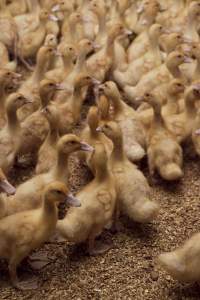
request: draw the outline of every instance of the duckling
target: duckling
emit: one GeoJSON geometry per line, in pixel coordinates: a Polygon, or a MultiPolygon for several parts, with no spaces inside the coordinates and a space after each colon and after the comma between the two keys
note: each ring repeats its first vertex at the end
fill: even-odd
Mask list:
{"type": "Polygon", "coordinates": [[[61,31],[63,37],[63,41],[66,43],[71,44],[75,47],[77,46],[80,41],[81,40],[85,38],[82,31],[80,34],[80,29],[79,25],[82,25],[83,19],[82,15],[80,12],[74,11],[76,12],[72,12],[69,17],[63,20],[61,31]]]}
{"type": "Polygon", "coordinates": [[[19,110],[18,115],[20,121],[24,121],[30,114],[37,110],[40,104],[40,100],[38,87],[40,82],[43,78],[44,75],[48,69],[48,65],[50,62],[51,58],[53,58],[55,54],[55,49],[52,47],[48,46],[44,46],[42,47],[41,47],[37,54],[37,59],[36,66],[33,73],[31,75],[27,80],[23,82],[19,90],[20,94],[21,93],[31,100],[32,102],[30,105],[23,109],[19,110]]]}
{"type": "Polygon", "coordinates": [[[72,71],[63,81],[62,83],[66,90],[61,92],[57,93],[56,100],[59,103],[64,103],[66,102],[66,98],[72,96],[74,91],[74,87],[77,77],[78,77],[87,70],[85,64],[86,58],[89,53],[94,50],[94,44],[90,41],[86,39],[84,39],[79,42],[78,47],[78,51],[76,63],[72,71]]]}
{"type": "Polygon", "coordinates": [[[58,50],[60,54],[61,60],[60,65],[55,68],[52,70],[48,71],[45,75],[46,78],[55,80],[55,79],[59,82],[60,82],[64,81],[67,76],[72,72],[74,66],[74,62],[76,58],[76,52],[74,48],[71,44],[61,43],[58,48],[58,50]]]}
{"type": "MultiPolygon", "coordinates": [[[[0,167],[0,187],[1,191],[2,191],[8,195],[14,195],[16,191],[16,188],[9,182],[4,173],[2,169],[0,167]]],[[[1,206],[1,200],[0,202],[0,208],[1,206]]],[[[1,194],[0,196],[1,198],[1,194]]],[[[0,214],[1,216],[1,212],[0,214]]],[[[1,209],[2,211],[2,208],[1,209]]]]}
{"type": "Polygon", "coordinates": [[[23,259],[35,249],[39,247],[50,238],[55,229],[58,217],[56,204],[65,201],[72,205],[76,206],[80,205],[79,201],[70,194],[66,185],[59,181],[55,181],[45,186],[45,189],[42,193],[42,206],[38,209],[21,212],[4,218],[0,221],[1,242],[0,245],[0,257],[6,259],[8,262],[8,266],[11,282],[15,288],[23,290],[37,288],[37,282],[32,281],[20,282],[17,275],[17,268],[23,259]]]}
{"type": "Polygon", "coordinates": [[[166,270],[166,272],[170,274],[173,278],[182,282],[199,282],[200,278],[199,261],[199,254],[200,248],[199,250],[200,233],[196,233],[180,247],[177,249],[171,252],[164,253],[159,255],[158,260],[159,264],[166,270]]]}
{"type": "Polygon", "coordinates": [[[145,132],[142,124],[137,117],[137,115],[133,108],[128,105],[122,100],[119,90],[114,82],[109,81],[100,86],[100,88],[105,94],[111,102],[113,106],[113,118],[119,125],[122,131],[123,135],[124,145],[124,149],[127,156],[133,163],[140,160],[144,157],[145,153],[145,143],[146,145],[145,136],[145,132]]]}
{"type": "Polygon", "coordinates": [[[140,79],[144,74],[161,65],[162,64],[162,60],[161,53],[159,48],[158,41],[159,37],[164,30],[162,26],[158,24],[153,24],[155,25],[152,25],[149,32],[150,46],[148,50],[144,55],[130,63],[127,67],[126,71],[124,72],[120,71],[119,69],[115,70],[113,74],[114,78],[119,85],[123,88],[125,85],[129,85],[133,86],[137,84],[140,79]],[[135,72],[132,71],[135,70],[135,72]]]}
{"type": "Polygon", "coordinates": [[[179,113],[180,108],[179,106],[179,102],[181,94],[184,92],[185,88],[184,84],[183,83],[180,79],[173,79],[168,86],[167,91],[167,101],[166,105],[163,106],[162,111],[162,115],[165,117],[179,113]]]}
{"type": "Polygon", "coordinates": [[[15,73],[7,69],[0,69],[0,100],[1,98],[0,105],[0,128],[1,128],[5,125],[6,121],[6,115],[5,104],[7,97],[9,94],[9,87],[12,87],[16,85],[16,82],[18,85],[18,81],[21,77],[21,75],[17,73],[15,73]]]}
{"type": "MultiPolygon", "coordinates": [[[[102,103],[102,101],[98,101],[98,107],[94,106],[90,107],[87,117],[87,124],[86,126],[81,133],[81,138],[86,142],[92,146],[94,146],[98,143],[103,143],[104,147],[109,158],[112,151],[113,147],[113,146],[112,142],[102,133],[96,130],[101,123],[101,122],[99,114],[104,108],[103,106],[106,104],[102,103]]],[[[90,168],[92,168],[91,163],[91,158],[92,154],[89,152],[80,152],[79,155],[80,160],[84,162],[85,161],[90,169],[94,172],[95,171],[90,168]]]]}
{"type": "Polygon", "coordinates": [[[195,104],[200,98],[200,86],[198,83],[194,83],[185,90],[184,97],[185,105],[185,109],[182,113],[169,116],[165,119],[166,126],[170,132],[171,132],[176,135],[177,140],[181,143],[185,142],[186,141],[191,138],[192,130],[195,122],[196,112],[196,108],[195,104]]]}
{"type": "Polygon", "coordinates": [[[106,136],[112,140],[114,147],[110,160],[110,166],[115,178],[116,187],[117,191],[117,204],[118,213],[116,213],[116,218],[118,214],[119,216],[119,211],[123,212],[127,215],[133,220],[137,222],[143,223],[152,221],[157,215],[159,210],[159,205],[155,202],[150,200],[150,188],[146,179],[140,170],[133,164],[128,160],[124,152],[123,148],[123,144],[122,133],[120,128],[116,122],[110,121],[98,129],[102,131],[106,136]]]}
{"type": "Polygon", "coordinates": [[[17,145],[20,140],[20,126],[19,122],[17,118],[17,110],[24,105],[30,102],[27,98],[26,98],[20,93],[14,93],[10,95],[6,101],[7,123],[1,130],[0,133],[0,166],[5,173],[7,174],[11,167],[13,166],[15,158],[15,153],[17,146],[17,145]]]}
{"type": "Polygon", "coordinates": [[[133,86],[125,86],[124,90],[126,95],[130,101],[134,101],[137,97],[143,96],[144,93],[149,92],[157,86],[161,85],[167,82],[173,78],[174,77],[180,79],[184,79],[183,76],[180,71],[179,66],[184,63],[190,62],[192,60],[180,52],[176,51],[175,51],[171,53],[170,53],[167,58],[165,63],[149,72],[143,76],[142,77],[136,86],[132,87],[133,86]]]}
{"type": "Polygon", "coordinates": [[[171,181],[180,179],[183,175],[182,167],[183,159],[182,149],[178,143],[175,136],[166,128],[161,112],[161,104],[159,100],[152,94],[146,93],[143,100],[146,101],[153,107],[154,115],[148,134],[147,145],[148,164],[151,177],[153,177],[156,170],[157,170],[161,177],[167,181],[171,181]]]}
{"type": "Polygon", "coordinates": [[[74,84],[74,90],[72,95],[68,100],[66,103],[57,104],[57,108],[59,112],[58,128],[61,135],[64,134],[69,133],[72,129],[75,124],[77,124],[80,119],[80,116],[82,105],[85,99],[85,95],[82,94],[82,92],[83,88],[87,87],[92,83],[92,79],[91,77],[84,74],[78,74],[80,75],[76,77],[74,84]]]}
{"type": "Polygon", "coordinates": [[[41,102],[40,106],[37,111],[36,111],[26,118],[21,124],[21,135],[20,144],[18,144],[18,148],[16,151],[16,155],[29,154],[31,153],[32,155],[31,159],[34,161],[34,156],[43,142],[47,135],[49,128],[48,122],[42,112],[42,111],[49,103],[53,98],[56,92],[56,90],[60,90],[62,87],[53,80],[44,79],[40,82],[39,91],[40,98],[41,102]]]}
{"type": "Polygon", "coordinates": [[[51,105],[43,109],[43,112],[42,112],[47,119],[49,124],[49,132],[44,142],[41,146],[38,152],[38,155],[36,169],[36,174],[45,173],[49,171],[52,167],[53,166],[55,161],[56,161],[57,151],[56,147],[59,137],[58,126],[59,115],[55,105],[51,105]]]}
{"type": "Polygon", "coordinates": [[[17,187],[15,195],[4,201],[6,209],[5,210],[5,215],[7,216],[18,212],[37,208],[41,206],[41,194],[44,189],[46,185],[56,180],[60,181],[64,183],[68,182],[68,159],[70,155],[74,152],[79,151],[93,151],[93,148],[87,144],[81,141],[77,136],[72,134],[67,135],[63,136],[58,140],[57,147],[57,155],[56,160],[53,165],[48,172],[41,174],[36,175],[30,179],[23,183],[22,183],[17,187]]]}
{"type": "Polygon", "coordinates": [[[108,159],[105,148],[101,143],[95,144],[95,149],[91,157],[93,168],[95,171],[95,178],[81,190],[75,197],[81,202],[81,207],[76,210],[72,209],[69,209],[64,219],[57,222],[57,230],[62,236],[68,240],[76,243],[87,242],[88,244],[88,251],[90,255],[100,254],[108,250],[108,247],[95,248],[95,238],[101,234],[104,228],[112,219],[114,213],[116,201],[116,194],[114,178],[108,166],[108,159]]]}
{"type": "Polygon", "coordinates": [[[126,31],[122,24],[115,24],[110,28],[106,42],[104,45],[104,47],[94,54],[88,59],[86,63],[87,69],[90,75],[96,79],[102,82],[105,78],[107,74],[112,66],[113,63],[112,63],[114,55],[114,45],[115,39],[119,36],[126,34],[126,31]]]}
{"type": "Polygon", "coordinates": [[[160,46],[164,51],[167,55],[168,54],[173,51],[176,47],[184,42],[184,37],[180,34],[182,33],[173,32],[171,33],[165,33],[160,36],[159,41],[160,46]]]}
{"type": "Polygon", "coordinates": [[[16,0],[12,1],[8,4],[7,5],[8,10],[9,10],[12,15],[13,16],[20,15],[24,14],[27,10],[27,5],[26,0],[22,0],[18,1],[19,0],[16,0]]]}
{"type": "Polygon", "coordinates": [[[18,49],[19,57],[23,63],[27,66],[28,65],[25,60],[26,58],[30,58],[35,56],[37,52],[43,44],[45,37],[46,33],[47,34],[52,32],[47,32],[46,25],[47,22],[49,17],[49,12],[44,9],[45,10],[41,10],[40,15],[40,24],[35,30],[28,32],[27,32],[21,36],[20,37],[18,45],[18,49]]]}

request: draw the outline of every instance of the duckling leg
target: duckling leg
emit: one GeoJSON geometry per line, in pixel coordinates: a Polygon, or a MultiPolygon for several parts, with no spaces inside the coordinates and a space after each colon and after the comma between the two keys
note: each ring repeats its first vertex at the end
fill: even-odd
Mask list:
{"type": "Polygon", "coordinates": [[[90,235],[88,239],[88,251],[89,255],[90,255],[94,256],[103,254],[111,249],[112,246],[108,244],[101,243],[97,245],[95,242],[95,239],[98,234],[99,231],[96,229],[94,229],[90,234],[90,235]]]}
{"type": "Polygon", "coordinates": [[[17,266],[18,264],[15,259],[11,259],[11,261],[9,263],[9,272],[12,285],[17,289],[22,290],[28,290],[37,289],[38,287],[38,283],[36,278],[33,278],[27,281],[25,281],[19,282],[19,280],[17,274],[17,266]]]}

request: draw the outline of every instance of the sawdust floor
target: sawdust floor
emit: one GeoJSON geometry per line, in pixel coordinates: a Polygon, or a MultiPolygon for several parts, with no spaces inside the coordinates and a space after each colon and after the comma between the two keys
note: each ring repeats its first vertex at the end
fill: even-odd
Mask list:
{"type": "MultiPolygon", "coordinates": [[[[200,287],[196,284],[181,284],[174,280],[156,266],[155,259],[159,253],[174,249],[194,233],[200,231],[200,193],[199,176],[200,162],[197,158],[187,162],[184,167],[185,175],[181,182],[174,184],[157,181],[152,190],[152,197],[160,202],[161,208],[160,215],[153,223],[146,225],[138,225],[121,216],[119,232],[114,235],[105,231],[100,239],[113,242],[112,249],[104,255],[96,257],[90,257],[86,255],[83,248],[64,242],[57,244],[46,243],[40,251],[47,253],[52,262],[41,270],[34,273],[38,277],[40,285],[36,291],[21,292],[14,289],[10,286],[6,265],[2,262],[0,266],[0,299],[35,299],[39,300],[68,299],[85,300],[106,299],[133,299],[137,300],[150,299],[158,300],[171,299],[200,299],[200,287]]],[[[86,170],[77,165],[77,160],[72,157],[70,166],[72,171],[71,184],[73,191],[77,190],[89,180],[90,176],[86,170]]],[[[30,171],[18,169],[13,172],[12,176],[15,183],[25,179],[30,172],[30,171]]],[[[27,278],[33,274],[27,263],[23,263],[19,270],[20,278],[27,278]]],[[[146,163],[143,168],[146,173],[146,163]]]]}

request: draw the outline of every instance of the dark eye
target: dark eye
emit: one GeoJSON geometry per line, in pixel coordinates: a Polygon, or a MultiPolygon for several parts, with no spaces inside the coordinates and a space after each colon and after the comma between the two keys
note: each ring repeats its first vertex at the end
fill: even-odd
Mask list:
{"type": "Polygon", "coordinates": [[[91,46],[91,42],[88,42],[87,45],[90,46],[91,46]]]}
{"type": "Polygon", "coordinates": [[[56,193],[60,195],[63,193],[59,190],[56,190],[56,193]]]}
{"type": "Polygon", "coordinates": [[[150,97],[150,94],[148,93],[145,94],[146,97],[150,97]]]}
{"type": "Polygon", "coordinates": [[[71,47],[69,47],[69,50],[72,51],[74,49],[71,47]]]}
{"type": "Polygon", "coordinates": [[[10,76],[11,74],[11,72],[7,72],[7,75],[10,76]]]}
{"type": "Polygon", "coordinates": [[[90,77],[88,76],[86,76],[86,80],[90,80],[90,77]]]}
{"type": "Polygon", "coordinates": [[[181,58],[182,58],[182,55],[179,55],[176,57],[181,58]]]}

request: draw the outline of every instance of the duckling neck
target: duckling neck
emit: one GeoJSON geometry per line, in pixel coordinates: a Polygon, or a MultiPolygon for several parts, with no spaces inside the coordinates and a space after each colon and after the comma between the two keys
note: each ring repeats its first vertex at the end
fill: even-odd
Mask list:
{"type": "Polygon", "coordinates": [[[32,80],[34,83],[38,83],[42,80],[44,75],[48,68],[46,60],[42,59],[44,60],[37,62],[36,68],[35,69],[32,75],[32,80]]]}
{"type": "Polygon", "coordinates": [[[0,102],[0,110],[4,110],[5,108],[5,102],[7,95],[7,93],[6,93],[4,85],[0,88],[0,97],[1,101],[0,102]]]}
{"type": "Polygon", "coordinates": [[[104,37],[106,33],[106,14],[102,14],[102,12],[98,19],[99,21],[99,28],[98,35],[98,39],[100,39],[104,37]]]}
{"type": "Polygon", "coordinates": [[[168,93],[170,94],[168,94],[167,106],[171,108],[171,111],[172,109],[174,113],[177,113],[178,111],[177,112],[178,108],[178,96],[173,94],[168,93]]]}
{"type": "Polygon", "coordinates": [[[158,42],[158,38],[156,36],[149,34],[150,47],[150,51],[154,54],[156,60],[160,62],[160,63],[162,62],[161,55],[158,42]]]}
{"type": "Polygon", "coordinates": [[[69,74],[73,68],[74,66],[73,61],[72,63],[72,58],[70,57],[66,57],[68,58],[64,58],[63,61],[63,68],[64,74],[65,76],[69,74]]]}
{"type": "Polygon", "coordinates": [[[106,45],[105,52],[108,57],[112,58],[114,54],[114,45],[115,37],[111,36],[110,35],[107,39],[106,45]]]}
{"type": "Polygon", "coordinates": [[[109,178],[110,173],[109,171],[107,162],[105,162],[102,164],[97,169],[96,167],[95,174],[95,180],[99,182],[101,182],[107,180],[108,176],[109,178]]]}
{"type": "Polygon", "coordinates": [[[84,99],[82,96],[81,91],[81,87],[76,87],[74,91],[74,94],[71,99],[72,103],[72,112],[74,117],[77,122],[81,111],[81,109],[84,99]]]}
{"type": "Polygon", "coordinates": [[[199,40],[199,36],[197,30],[197,26],[196,17],[193,16],[193,14],[188,14],[187,18],[187,22],[186,31],[184,35],[190,39],[195,42],[198,42],[199,40]]]}
{"type": "Polygon", "coordinates": [[[48,228],[48,230],[52,228],[53,229],[55,228],[58,216],[57,213],[57,209],[55,204],[56,203],[52,201],[45,197],[44,198],[43,203],[42,216],[43,226],[47,226],[48,228]]]}
{"type": "Polygon", "coordinates": [[[114,114],[116,115],[122,112],[123,110],[123,104],[120,98],[120,95],[118,94],[116,95],[112,95],[114,96],[110,97],[110,99],[112,102],[114,109],[114,114]]]}
{"type": "Polygon", "coordinates": [[[67,180],[68,170],[68,160],[70,153],[69,154],[65,154],[60,151],[57,156],[57,161],[53,172],[56,180],[60,180],[65,182],[67,180]]]}
{"type": "Polygon", "coordinates": [[[169,71],[172,75],[173,77],[177,78],[181,78],[182,76],[181,72],[180,71],[179,66],[178,66],[171,62],[167,62],[166,65],[169,71]]]}
{"type": "Polygon", "coordinates": [[[83,67],[85,62],[86,56],[87,55],[84,50],[83,50],[78,56],[74,69],[74,71],[78,74],[81,70],[83,67]]]}
{"type": "Polygon", "coordinates": [[[186,114],[190,117],[195,116],[196,114],[196,109],[195,104],[197,99],[194,98],[190,96],[190,94],[188,94],[187,96],[186,94],[185,101],[185,108],[186,114]]]}
{"type": "Polygon", "coordinates": [[[122,136],[120,137],[118,137],[113,140],[114,147],[113,151],[111,155],[111,159],[115,161],[120,160],[118,161],[122,161],[126,158],[125,157],[123,146],[123,141],[122,136]]]}
{"type": "Polygon", "coordinates": [[[47,136],[47,140],[49,144],[53,145],[56,144],[57,141],[59,137],[58,129],[57,129],[55,124],[50,124],[50,130],[47,136]]]}
{"type": "Polygon", "coordinates": [[[40,93],[40,98],[41,104],[39,110],[45,108],[49,103],[52,99],[53,95],[53,93],[49,93],[51,92],[47,93],[40,93]]]}
{"type": "Polygon", "coordinates": [[[12,133],[16,133],[19,129],[20,127],[19,122],[17,116],[16,108],[13,106],[11,105],[7,107],[7,124],[8,128],[12,133]]]}

